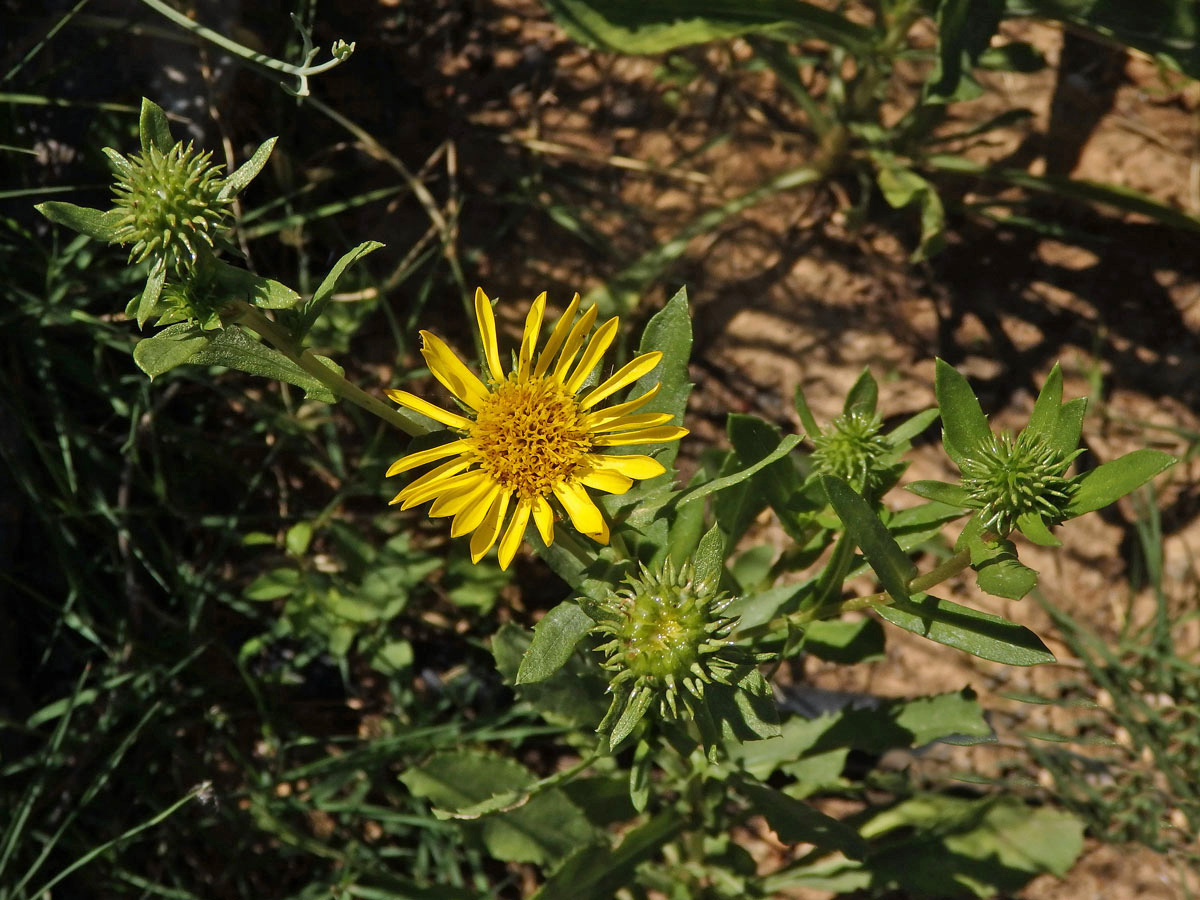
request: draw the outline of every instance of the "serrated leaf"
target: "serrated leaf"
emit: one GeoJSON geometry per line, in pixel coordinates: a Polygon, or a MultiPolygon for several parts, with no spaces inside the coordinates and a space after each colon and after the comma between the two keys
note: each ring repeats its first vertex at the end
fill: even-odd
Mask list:
{"type": "Polygon", "coordinates": [[[171,135],[168,119],[163,109],[153,102],[146,98],[142,98],[139,120],[139,137],[142,151],[148,153],[152,146],[165,154],[174,146],[175,142],[171,135]]]}
{"type": "Polygon", "coordinates": [[[943,425],[943,444],[947,453],[961,469],[963,460],[969,458],[974,451],[990,439],[991,433],[979,403],[966,379],[951,366],[939,358],[936,362],[935,391],[943,425]]]}
{"type": "Polygon", "coordinates": [[[243,190],[261,171],[266,164],[278,137],[272,137],[263,142],[256,150],[251,157],[226,178],[218,195],[219,199],[227,199],[235,196],[243,190]]]}
{"type": "Polygon", "coordinates": [[[257,307],[271,309],[285,309],[293,307],[300,300],[300,295],[294,290],[279,282],[255,274],[247,270],[217,261],[217,281],[228,293],[257,307]]]}
{"type": "Polygon", "coordinates": [[[476,809],[481,804],[499,797],[513,803],[523,793],[532,788],[537,779],[529,770],[514,760],[494,754],[471,750],[456,750],[437,753],[421,764],[408,769],[399,775],[399,779],[413,795],[427,799],[444,818],[463,810],[476,809]]]}
{"type": "MultiPolygon", "coordinates": [[[[594,729],[604,716],[609,705],[605,693],[607,684],[594,660],[581,660],[578,656],[570,658],[558,676],[539,683],[523,685],[516,689],[519,699],[528,703],[551,722],[564,722],[579,728],[594,729]]],[[[492,638],[491,647],[498,669],[508,684],[514,685],[521,662],[531,643],[531,632],[512,623],[506,623],[492,638]]]]}
{"type": "Polygon", "coordinates": [[[115,229],[124,214],[121,210],[111,210],[103,211],[60,201],[47,201],[36,205],[35,209],[52,222],[72,229],[89,237],[107,242],[111,242],[115,233],[115,229]]]}
{"type": "Polygon", "coordinates": [[[649,4],[635,0],[544,0],[545,6],[571,37],[587,45],[629,54],[659,54],[687,45],[726,39],[747,34],[762,34],[788,40],[815,38],[855,51],[868,52],[874,40],[871,30],[844,17],[803,0],[761,0],[749,5],[742,0],[710,0],[700,7],[690,0],[662,0],[649,4]]]}
{"type": "Polygon", "coordinates": [[[135,346],[133,355],[135,363],[152,379],[179,365],[192,361],[197,354],[211,343],[211,335],[187,323],[181,323],[167,327],[157,334],[140,340],[135,346]]]}
{"type": "Polygon", "coordinates": [[[574,602],[566,601],[553,608],[535,625],[532,643],[522,659],[516,678],[516,684],[526,684],[544,681],[560,669],[570,657],[579,641],[595,626],[595,622],[574,602]]]}
{"type": "Polygon", "coordinates": [[[868,848],[855,828],[819,811],[807,803],[797,800],[766,785],[745,782],[738,785],[737,790],[751,805],[752,811],[763,816],[784,844],[811,843],[821,852],[839,851],[854,859],[864,858],[868,848]]]}
{"type": "MultiPolygon", "coordinates": [[[[330,403],[335,402],[336,398],[326,387],[281,353],[251,338],[238,328],[231,327],[224,330],[196,354],[190,361],[199,364],[224,366],[244,371],[250,374],[287,382],[303,389],[308,398],[330,403]]],[[[333,369],[329,361],[314,355],[314,358],[333,369]]]]}
{"type": "Polygon", "coordinates": [[[1067,505],[1066,514],[1071,518],[1105,507],[1144,484],[1177,462],[1176,458],[1164,452],[1148,448],[1142,448],[1103,464],[1084,474],[1078,480],[1078,488],[1067,505]]]}
{"type": "Polygon", "coordinates": [[[915,595],[912,599],[874,608],[881,617],[903,629],[982,658],[1011,665],[1027,666],[1055,662],[1055,658],[1033,631],[1000,617],[968,608],[952,602],[925,595],[915,595]]]}
{"type": "Polygon", "coordinates": [[[835,511],[845,526],[847,534],[862,551],[885,590],[895,598],[907,599],[909,595],[908,582],[916,575],[916,567],[899,546],[867,502],[842,479],[822,474],[821,482],[835,511]]]}
{"type": "Polygon", "coordinates": [[[482,823],[483,840],[490,854],[497,859],[512,863],[531,863],[543,866],[551,866],[570,855],[603,839],[603,833],[589,822],[583,812],[559,788],[550,788],[533,795],[527,802],[513,809],[488,816],[482,823]]]}

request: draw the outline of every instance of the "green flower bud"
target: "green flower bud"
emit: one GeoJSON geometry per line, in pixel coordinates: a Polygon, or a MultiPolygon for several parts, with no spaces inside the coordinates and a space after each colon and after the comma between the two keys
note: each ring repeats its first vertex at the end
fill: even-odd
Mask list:
{"type": "Polygon", "coordinates": [[[1013,439],[1009,432],[994,435],[962,462],[962,485],[969,497],[967,505],[980,511],[984,528],[1003,538],[1016,527],[1018,519],[1025,515],[1035,516],[1049,525],[1059,524],[1065,517],[1065,509],[1077,487],[1065,474],[1071,462],[1080,451],[1065,454],[1048,445],[1040,434],[1025,430],[1013,439]]]}
{"type": "Polygon", "coordinates": [[[154,258],[162,260],[171,272],[181,273],[192,270],[199,254],[212,249],[215,237],[221,232],[231,198],[220,195],[225,184],[220,165],[210,163],[211,153],[195,152],[190,141],[186,146],[178,142],[165,154],[155,146],[126,158],[113,151],[107,151],[117,178],[114,187],[114,207],[121,212],[110,242],[123,245],[132,244],[129,258],[132,263],[154,258]]]}
{"type": "Polygon", "coordinates": [[[661,716],[679,718],[680,706],[703,700],[706,685],[735,683],[734,672],[756,662],[752,652],[728,640],[736,619],[721,615],[732,599],[707,583],[695,581],[690,564],[677,569],[668,562],[658,574],[642,566],[639,577],[627,576],[628,587],[612,592],[591,611],[598,621],[593,631],[609,639],[598,649],[606,655],[605,667],[614,674],[609,687],[615,699],[599,730],[609,732],[611,745],[619,744],[656,700],[661,716]]]}
{"type": "Polygon", "coordinates": [[[812,437],[815,448],[811,458],[818,472],[842,478],[861,493],[872,493],[882,469],[885,457],[895,449],[881,434],[882,421],[878,414],[859,408],[855,408],[833,420],[819,435],[812,437]]]}

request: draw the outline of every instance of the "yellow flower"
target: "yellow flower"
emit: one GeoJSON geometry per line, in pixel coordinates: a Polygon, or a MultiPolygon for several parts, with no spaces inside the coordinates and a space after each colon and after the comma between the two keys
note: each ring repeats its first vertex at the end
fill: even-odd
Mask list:
{"type": "Polygon", "coordinates": [[[406,509],[432,500],[431,516],[452,516],[451,535],[456,537],[473,532],[469,548],[476,563],[499,540],[499,564],[507,569],[532,518],[545,544],[552,543],[554,514],[548,498],[555,497],[578,531],[605,545],[610,533],[604,517],[585,487],[621,495],[637,480],[652,478],[666,471],[660,462],[647,455],[611,455],[606,448],[678,440],[688,429],[664,424],[673,417],[666,413],[636,413],[659,391],[659,384],[637,398],[601,410],[594,407],[654,369],[663,355],[657,351],[640,355],[595,387],[579,396],[584,384],[618,333],[617,316],[604,323],[584,347],[598,315],[594,305],[580,316],[578,293],[554,328],[541,352],[536,353],[545,305],[545,292],[534,301],[528,314],[514,372],[506,374],[501,366],[495,321],[489,299],[480,288],[475,294],[475,309],[485,354],[487,381],[480,380],[436,335],[422,330],[423,354],[433,375],[454,395],[466,413],[450,412],[401,389],[385,391],[392,400],[441,423],[461,437],[443,445],[409,454],[390,466],[388,476],[451,457],[409,484],[390,502],[406,509]]]}

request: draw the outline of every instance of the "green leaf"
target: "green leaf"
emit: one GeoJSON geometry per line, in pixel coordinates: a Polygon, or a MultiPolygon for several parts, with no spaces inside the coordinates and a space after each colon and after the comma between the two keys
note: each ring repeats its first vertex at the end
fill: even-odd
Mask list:
{"type": "Polygon", "coordinates": [[[821,482],[835,511],[845,526],[847,535],[857,544],[872,567],[884,589],[895,598],[907,599],[909,595],[908,582],[916,575],[916,567],[900,547],[868,503],[843,480],[832,476],[822,475],[821,482]]]}
{"type": "Polygon", "coordinates": [[[534,896],[532,900],[611,900],[619,889],[629,884],[638,865],[656,855],[664,845],[673,840],[682,832],[686,822],[673,810],[668,809],[624,835],[620,845],[615,848],[599,847],[585,847],[576,852],[551,876],[534,896]]]}
{"type": "Polygon", "coordinates": [[[910,168],[899,163],[890,153],[872,153],[872,159],[876,165],[876,180],[886,200],[893,208],[900,209],[915,203],[919,209],[921,228],[920,243],[910,258],[915,261],[931,257],[944,246],[945,218],[943,206],[935,187],[927,180],[910,168]]]}
{"type": "Polygon", "coordinates": [[[595,623],[575,602],[565,601],[549,611],[534,628],[534,636],[528,651],[524,654],[516,678],[516,684],[526,684],[544,681],[560,669],[570,657],[579,641],[594,627],[595,623]]]}
{"type": "Polygon", "coordinates": [[[295,592],[300,585],[300,572],[293,568],[279,568],[260,576],[244,589],[243,595],[248,599],[254,601],[269,601],[290,595],[295,592]]]}
{"type": "Polygon", "coordinates": [[[297,523],[287,530],[285,537],[285,546],[289,554],[299,557],[305,554],[311,541],[313,533],[312,523],[303,521],[297,523]]]}
{"type": "MultiPolygon", "coordinates": [[[[542,682],[519,686],[516,690],[519,699],[528,703],[549,721],[591,730],[602,720],[609,705],[605,695],[608,684],[593,660],[583,660],[574,655],[560,671],[560,676],[542,682]]],[[[531,633],[512,623],[506,623],[493,635],[491,647],[498,669],[507,683],[514,686],[521,662],[531,643],[531,633]]]]}
{"type": "Polygon", "coordinates": [[[905,489],[921,497],[956,507],[965,508],[969,501],[969,493],[959,485],[930,480],[919,480],[905,485],[905,489]]]}
{"type": "Polygon", "coordinates": [[[517,761],[494,754],[471,750],[440,751],[420,765],[408,769],[398,776],[412,794],[429,800],[440,818],[448,818],[460,811],[467,811],[469,816],[478,818],[480,804],[499,798],[509,804],[517,802],[536,782],[536,777],[517,761]]]}
{"type": "Polygon", "coordinates": [[[210,335],[187,323],[181,323],[167,327],[155,335],[141,340],[134,346],[134,362],[152,379],[181,364],[191,361],[199,352],[210,344],[212,339],[210,335]]]}
{"type": "MultiPolygon", "coordinates": [[[[336,398],[327,388],[281,353],[251,338],[238,328],[227,328],[191,358],[191,363],[224,366],[244,371],[250,374],[287,382],[303,389],[308,398],[330,403],[335,402],[336,398]]],[[[336,365],[322,357],[313,356],[319,361],[338,372],[336,365]]]]}
{"type": "Polygon", "coordinates": [[[560,788],[541,790],[520,807],[487,817],[482,824],[483,839],[489,853],[496,859],[512,863],[531,863],[543,866],[552,866],[584,847],[590,847],[603,839],[603,833],[591,824],[583,813],[560,788]]]}
{"type": "Polygon", "coordinates": [[[739,484],[777,460],[787,455],[802,439],[797,435],[789,435],[784,438],[776,449],[758,462],[730,475],[708,482],[682,494],[679,501],[680,506],[690,503],[714,493],[739,484]]]}
{"type": "Polygon", "coordinates": [[[704,536],[700,542],[693,559],[693,575],[696,592],[703,594],[718,590],[725,569],[724,563],[725,555],[725,542],[724,537],[718,525],[714,525],[704,536]]]}
{"type": "Polygon", "coordinates": [[[372,669],[386,676],[402,676],[411,671],[414,657],[411,642],[402,639],[387,642],[375,648],[370,658],[370,665],[372,669]]]}
{"type": "Polygon", "coordinates": [[[42,215],[52,222],[65,226],[94,239],[111,242],[117,225],[123,216],[123,211],[115,209],[103,211],[60,201],[47,201],[34,206],[42,215]]]}
{"type": "Polygon", "coordinates": [[[1025,430],[1043,436],[1048,442],[1052,440],[1058,425],[1062,403],[1063,379],[1060,365],[1056,362],[1041,389],[1025,430]]]}
{"type": "Polygon", "coordinates": [[[864,618],[855,621],[832,619],[814,621],[806,627],[804,637],[804,650],[821,659],[845,665],[881,659],[885,653],[885,635],[882,626],[874,618],[864,618]]]}
{"type": "Polygon", "coordinates": [[[653,767],[654,753],[654,748],[652,744],[644,740],[638,742],[634,752],[633,760],[629,776],[629,797],[631,805],[639,813],[645,810],[649,800],[651,773],[653,767]]]}
{"type": "MultiPolygon", "coordinates": [[[[793,540],[807,540],[804,529],[806,511],[801,493],[802,481],[791,458],[781,458],[756,474],[744,490],[723,496],[722,501],[714,506],[714,513],[731,543],[736,542],[760,511],[764,500],[775,510],[780,524],[793,540]],[[738,515],[730,517],[731,507],[737,509],[738,515]]],[[[743,468],[757,463],[774,451],[780,444],[781,432],[778,427],[754,416],[730,414],[727,421],[727,433],[737,461],[730,461],[730,472],[722,471],[722,475],[733,473],[734,464],[743,468]]]]}
{"type": "Polygon", "coordinates": [[[646,685],[640,685],[634,687],[626,698],[621,712],[608,734],[610,750],[615,751],[629,735],[646,714],[656,696],[656,691],[653,687],[646,685]]]}
{"type": "Polygon", "coordinates": [[[807,803],[795,799],[768,786],[744,781],[736,789],[750,804],[753,812],[763,816],[782,841],[788,844],[808,843],[814,845],[818,852],[839,851],[854,859],[861,859],[866,855],[867,846],[854,828],[819,811],[807,803]]]}
{"type": "Polygon", "coordinates": [[[793,41],[815,38],[855,51],[867,52],[874,39],[872,31],[841,16],[801,0],[760,0],[749,5],[742,0],[708,0],[701,4],[688,0],[659,0],[650,4],[634,0],[543,0],[544,5],[572,38],[587,45],[626,54],[659,54],[679,47],[755,33],[793,41]]]}
{"type": "Polygon", "coordinates": [[[218,283],[229,293],[257,307],[272,309],[287,309],[293,307],[300,300],[300,295],[294,290],[279,282],[260,276],[241,268],[217,261],[216,266],[218,283]]]}
{"type": "Polygon", "coordinates": [[[166,270],[166,263],[160,259],[153,265],[148,276],[147,281],[136,307],[136,319],[139,329],[143,326],[145,322],[154,312],[157,307],[165,282],[166,270]]]}
{"type": "Polygon", "coordinates": [[[968,76],[979,57],[988,48],[1004,14],[1005,0],[942,0],[937,5],[936,19],[938,38],[938,55],[937,62],[925,86],[924,96],[925,102],[942,103],[971,99],[982,91],[968,76]]]}
{"type": "Polygon", "coordinates": [[[868,414],[874,414],[877,408],[878,392],[878,386],[868,367],[865,366],[846,396],[843,407],[843,413],[847,414],[858,408],[868,414]]]}
{"type": "Polygon", "coordinates": [[[1029,513],[1019,516],[1016,525],[1017,529],[1028,539],[1039,546],[1052,547],[1061,546],[1062,542],[1054,536],[1047,525],[1040,516],[1029,513]]]}
{"type": "Polygon", "coordinates": [[[881,617],[903,629],[982,658],[1011,665],[1027,666],[1055,662],[1055,658],[1033,631],[1002,618],[930,596],[916,595],[909,601],[897,600],[891,604],[874,607],[881,617]]]}
{"type": "Polygon", "coordinates": [[[994,168],[961,157],[944,154],[934,154],[923,157],[924,165],[937,171],[958,173],[1009,184],[1025,189],[1091,205],[1111,206],[1121,211],[1143,215],[1169,226],[1189,231],[1200,231],[1200,219],[1182,211],[1157,201],[1148,195],[1127,187],[1054,175],[1035,175],[1025,170],[994,168]]]}
{"type": "Polygon", "coordinates": [[[1086,398],[1080,397],[1072,400],[1062,405],[1057,422],[1049,442],[1050,446],[1065,457],[1071,455],[1078,447],[1082,430],[1082,424],[1086,411],[1088,402],[1086,398]]]}
{"type": "Polygon", "coordinates": [[[309,301],[303,305],[293,325],[293,333],[297,341],[302,340],[323,312],[333,295],[338,281],[351,266],[370,253],[384,246],[381,242],[368,241],[360,244],[344,254],[332,268],[309,301]]]}
{"type": "Polygon", "coordinates": [[[227,199],[235,196],[243,190],[262,170],[269,158],[277,139],[273,137],[263,142],[249,159],[226,178],[218,196],[219,199],[227,199]]]}
{"type": "Polygon", "coordinates": [[[898,447],[907,443],[914,437],[920,434],[939,418],[940,412],[936,409],[928,409],[913,415],[884,436],[893,447],[898,447]]]}
{"type": "Polygon", "coordinates": [[[797,384],[793,397],[796,411],[803,427],[810,440],[814,439],[822,433],[816,421],[806,400],[801,386],[797,384]]]}
{"type": "Polygon", "coordinates": [[[703,699],[699,703],[720,726],[720,734],[712,736],[714,740],[725,740],[753,741],[774,738],[780,735],[779,715],[770,686],[756,666],[747,666],[734,685],[715,681],[705,686],[703,699]]]}
{"type": "MultiPolygon", "coordinates": [[[[633,384],[626,395],[627,400],[638,397],[659,384],[659,393],[640,411],[671,414],[674,424],[682,424],[692,386],[687,373],[693,338],[686,288],[681,287],[665,306],[648,321],[642,333],[638,350],[639,355],[655,351],[664,355],[656,367],[633,384]]],[[[659,444],[611,448],[613,453],[632,452],[652,455],[669,470],[663,476],[640,483],[631,493],[635,499],[644,496],[657,486],[670,483],[672,476],[670,471],[678,452],[680,442],[676,440],[659,444]]]]}
{"type": "Polygon", "coordinates": [[[962,461],[991,438],[991,433],[979,403],[966,379],[947,363],[940,359],[936,360],[935,390],[943,424],[943,444],[948,455],[962,468],[962,461]]]}
{"type": "Polygon", "coordinates": [[[1079,477],[1077,490],[1068,504],[1066,514],[1071,518],[1105,507],[1144,484],[1177,462],[1176,458],[1164,452],[1148,448],[1143,448],[1101,465],[1079,477]]]}
{"type": "Polygon", "coordinates": [[[1015,546],[1010,540],[986,541],[976,539],[969,542],[972,565],[977,573],[977,583],[980,589],[990,594],[1016,600],[1022,599],[1037,585],[1038,573],[1019,562],[1015,546]]]}
{"type": "Polygon", "coordinates": [[[142,151],[148,153],[152,146],[165,154],[174,146],[175,142],[171,135],[168,119],[163,109],[148,99],[142,98],[139,120],[139,136],[142,151]]]}

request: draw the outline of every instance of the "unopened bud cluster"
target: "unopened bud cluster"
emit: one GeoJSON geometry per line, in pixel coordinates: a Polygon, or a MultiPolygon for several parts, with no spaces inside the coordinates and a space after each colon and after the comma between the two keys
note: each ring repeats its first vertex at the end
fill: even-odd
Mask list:
{"type": "Polygon", "coordinates": [[[1018,519],[1025,515],[1033,515],[1050,525],[1060,522],[1076,486],[1064,474],[1079,451],[1063,454],[1047,444],[1040,434],[1024,430],[1015,440],[1007,432],[991,436],[962,465],[962,485],[969,495],[968,505],[981,511],[981,518],[986,529],[1001,537],[1007,536],[1017,525],[1018,519]]]}
{"type": "Polygon", "coordinates": [[[893,448],[881,434],[882,422],[878,414],[855,408],[835,419],[813,439],[815,448],[811,458],[819,472],[841,478],[861,492],[870,492],[882,460],[893,448]]]}
{"type": "Polygon", "coordinates": [[[112,150],[107,152],[117,179],[114,185],[114,204],[123,214],[115,226],[111,242],[123,245],[132,244],[130,262],[141,262],[150,258],[162,259],[169,272],[182,273],[193,268],[199,254],[210,251],[223,226],[230,199],[221,195],[225,182],[219,165],[212,164],[210,152],[195,152],[191,144],[177,143],[165,153],[154,146],[127,158],[112,150]]]}
{"type": "Polygon", "coordinates": [[[639,577],[627,576],[628,587],[609,594],[599,606],[596,632],[610,639],[598,649],[606,654],[605,667],[615,673],[609,689],[620,697],[632,685],[628,703],[637,703],[646,691],[660,699],[660,713],[678,718],[682,692],[702,700],[706,683],[725,682],[732,671],[753,661],[748,651],[731,643],[729,637],[736,619],[721,615],[732,599],[716,591],[715,586],[695,581],[689,564],[677,569],[669,561],[658,574],[642,566],[639,577]]]}

